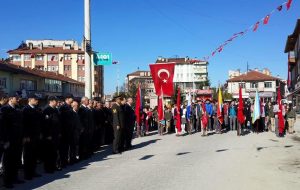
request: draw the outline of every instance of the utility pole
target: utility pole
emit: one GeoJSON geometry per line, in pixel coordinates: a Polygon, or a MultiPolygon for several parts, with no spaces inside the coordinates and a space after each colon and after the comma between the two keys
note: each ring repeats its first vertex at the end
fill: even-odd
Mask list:
{"type": "Polygon", "coordinates": [[[90,18],[90,0],[84,0],[84,42],[85,60],[85,96],[89,98],[92,98],[92,81],[91,62],[91,51],[92,53],[91,44],[91,37],[90,18]]]}

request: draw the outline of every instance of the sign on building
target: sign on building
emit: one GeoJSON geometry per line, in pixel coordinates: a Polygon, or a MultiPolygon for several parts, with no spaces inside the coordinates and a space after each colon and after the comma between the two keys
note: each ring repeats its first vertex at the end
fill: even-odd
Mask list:
{"type": "Polygon", "coordinates": [[[110,53],[95,53],[94,56],[94,63],[97,65],[111,65],[112,63],[112,54],[110,53]]]}

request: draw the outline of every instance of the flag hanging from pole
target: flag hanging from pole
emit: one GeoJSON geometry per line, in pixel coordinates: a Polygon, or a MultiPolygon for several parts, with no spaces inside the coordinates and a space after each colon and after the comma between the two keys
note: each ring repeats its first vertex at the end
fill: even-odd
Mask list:
{"type": "Polygon", "coordinates": [[[221,124],[223,124],[223,122],[222,109],[223,101],[221,89],[219,86],[218,99],[217,115],[218,119],[221,124]]]}
{"type": "Polygon", "coordinates": [[[259,26],[260,22],[258,21],[254,26],[253,30],[254,32],[257,31],[257,30],[259,26]]]}
{"type": "Polygon", "coordinates": [[[163,93],[159,96],[158,103],[158,117],[159,121],[165,120],[164,119],[164,106],[163,97],[163,93]]]}
{"type": "Polygon", "coordinates": [[[278,119],[278,123],[279,133],[282,134],[283,134],[284,128],[285,128],[284,123],[283,112],[282,114],[283,109],[281,101],[281,95],[280,88],[278,88],[277,97],[277,102],[279,106],[278,119]]]}
{"type": "Polygon", "coordinates": [[[242,95],[242,89],[243,88],[239,87],[239,98],[238,113],[237,118],[239,123],[242,124],[244,124],[245,120],[244,111],[244,105],[242,95]]]}
{"type": "Polygon", "coordinates": [[[175,63],[166,63],[164,64],[150,64],[150,69],[156,92],[157,95],[160,96],[162,95],[162,90],[163,88],[163,95],[170,96],[172,96],[174,92],[173,85],[174,71],[175,67],[175,63]]]}
{"type": "Polygon", "coordinates": [[[256,91],[255,98],[254,107],[252,121],[253,124],[256,120],[260,119],[260,100],[257,88],[256,91]]]}
{"type": "Polygon", "coordinates": [[[141,94],[140,85],[139,83],[136,95],[136,102],[135,109],[136,121],[138,125],[139,127],[141,123],[140,113],[141,109],[141,94]]]}
{"type": "Polygon", "coordinates": [[[181,131],[181,122],[180,107],[181,106],[180,101],[181,97],[180,88],[178,88],[177,99],[177,111],[176,120],[177,118],[176,124],[177,132],[180,133],[181,131]]]}

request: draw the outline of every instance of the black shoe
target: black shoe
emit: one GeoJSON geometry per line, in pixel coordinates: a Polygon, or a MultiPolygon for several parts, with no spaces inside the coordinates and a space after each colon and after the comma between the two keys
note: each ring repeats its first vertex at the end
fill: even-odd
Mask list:
{"type": "Polygon", "coordinates": [[[4,184],[3,186],[8,189],[13,189],[15,187],[11,184],[4,184]]]}
{"type": "Polygon", "coordinates": [[[31,176],[27,176],[25,175],[24,179],[27,180],[32,180],[34,178],[31,176]]]}
{"type": "Polygon", "coordinates": [[[112,154],[119,154],[121,152],[117,151],[113,151],[112,154]]]}

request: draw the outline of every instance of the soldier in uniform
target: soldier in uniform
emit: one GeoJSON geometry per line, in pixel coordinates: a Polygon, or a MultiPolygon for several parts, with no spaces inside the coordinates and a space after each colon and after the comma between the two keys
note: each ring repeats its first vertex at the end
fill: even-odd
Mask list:
{"type": "Polygon", "coordinates": [[[18,179],[18,163],[21,158],[21,154],[20,153],[22,145],[22,130],[21,117],[21,113],[16,107],[18,103],[17,97],[10,97],[8,104],[3,106],[0,110],[0,120],[1,124],[0,125],[1,129],[0,138],[3,143],[2,147],[3,151],[3,176],[4,186],[7,188],[13,188],[13,183],[22,183],[24,182],[18,179]]]}
{"type": "Polygon", "coordinates": [[[52,96],[48,98],[49,103],[45,108],[43,111],[43,125],[42,130],[44,146],[45,151],[44,152],[44,169],[46,173],[53,173],[56,169],[57,160],[58,152],[59,138],[61,134],[60,122],[60,118],[59,113],[57,108],[56,108],[58,101],[56,97],[52,96]]]}
{"type": "Polygon", "coordinates": [[[121,106],[123,105],[121,103],[123,99],[121,96],[116,96],[115,99],[116,103],[112,106],[113,122],[114,137],[113,144],[113,154],[116,154],[121,153],[122,149],[122,134],[124,127],[124,112],[121,106]]]}
{"type": "Polygon", "coordinates": [[[41,124],[42,114],[37,107],[38,105],[38,98],[34,95],[33,95],[28,98],[28,105],[25,106],[23,110],[23,115],[22,113],[24,131],[23,131],[24,153],[24,175],[26,180],[30,180],[34,177],[39,177],[42,176],[38,174],[37,175],[36,170],[38,151],[38,144],[40,143],[41,137],[41,124]]]}
{"type": "Polygon", "coordinates": [[[69,152],[70,144],[70,139],[72,136],[71,131],[70,133],[72,126],[72,113],[73,111],[71,105],[73,101],[73,96],[72,94],[68,94],[65,98],[65,103],[59,108],[61,119],[61,135],[59,153],[60,151],[60,157],[61,167],[64,168],[68,163],[69,152]]]}
{"type": "Polygon", "coordinates": [[[125,125],[124,131],[125,145],[125,149],[129,149],[132,148],[132,144],[131,143],[133,135],[135,121],[136,119],[135,112],[132,107],[133,100],[131,99],[133,98],[129,98],[128,97],[127,102],[124,106],[124,112],[126,120],[125,125]]]}

